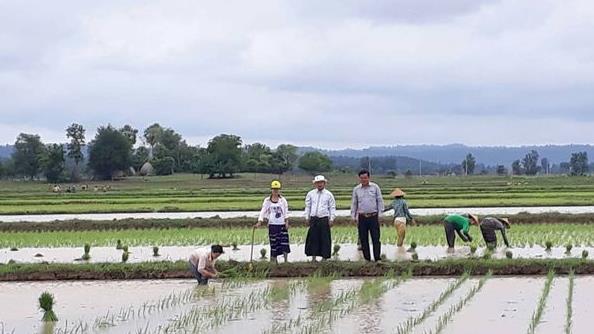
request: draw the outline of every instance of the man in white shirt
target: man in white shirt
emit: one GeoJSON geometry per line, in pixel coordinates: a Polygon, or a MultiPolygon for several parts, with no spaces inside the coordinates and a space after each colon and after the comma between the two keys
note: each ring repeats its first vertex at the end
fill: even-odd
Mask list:
{"type": "Polygon", "coordinates": [[[370,172],[364,169],[358,173],[360,184],[354,187],[352,195],[351,214],[353,220],[357,222],[359,239],[365,260],[370,261],[371,259],[369,245],[369,235],[372,238],[374,261],[380,261],[381,253],[379,216],[384,210],[384,205],[380,187],[376,184],[370,181],[370,172]]]}
{"type": "Polygon", "coordinates": [[[189,264],[190,270],[200,285],[206,285],[211,278],[216,278],[219,274],[215,267],[216,261],[220,255],[224,253],[222,246],[218,245],[212,245],[210,251],[207,249],[198,249],[193,252],[190,256],[189,260],[189,264]]]}
{"type": "Polygon", "coordinates": [[[336,205],[334,197],[332,193],[325,189],[327,181],[323,175],[319,175],[314,178],[313,182],[316,188],[308,192],[305,201],[305,219],[309,226],[306,241],[305,250],[306,256],[311,256],[314,263],[317,256],[321,256],[324,260],[331,257],[331,233],[330,229],[336,216],[336,205]]]}

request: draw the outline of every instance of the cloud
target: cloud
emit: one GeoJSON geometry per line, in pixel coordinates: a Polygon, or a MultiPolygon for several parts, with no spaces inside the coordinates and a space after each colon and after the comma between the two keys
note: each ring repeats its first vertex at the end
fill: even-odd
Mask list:
{"type": "Polygon", "coordinates": [[[237,133],[247,141],[262,141],[272,144],[286,142],[327,147],[360,147],[375,144],[432,143],[462,142],[467,144],[498,145],[581,142],[591,144],[593,118],[591,92],[594,87],[594,49],[588,41],[594,28],[594,5],[587,1],[454,1],[437,5],[434,1],[376,1],[363,5],[357,1],[317,1],[201,2],[180,0],[147,2],[127,1],[105,1],[89,4],[76,1],[25,1],[0,3],[0,122],[3,142],[12,142],[19,132],[38,130],[59,141],[66,126],[74,121],[84,124],[91,134],[98,125],[110,123],[119,126],[127,122],[141,129],[155,122],[175,128],[192,141],[204,144],[206,138],[221,133],[237,133]]]}

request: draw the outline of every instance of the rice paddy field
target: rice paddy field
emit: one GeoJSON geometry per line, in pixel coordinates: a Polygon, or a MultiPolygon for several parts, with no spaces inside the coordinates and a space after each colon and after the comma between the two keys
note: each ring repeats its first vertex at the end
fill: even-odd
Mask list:
{"type": "MultiPolygon", "coordinates": [[[[93,182],[85,184],[77,184],[77,193],[52,193],[48,184],[41,182],[0,181],[0,214],[100,213],[127,212],[234,211],[259,209],[263,199],[268,193],[269,182],[279,176],[264,174],[240,174],[236,179],[220,180],[210,180],[198,175],[180,175],[142,178],[134,177],[114,182],[93,182]],[[83,185],[87,186],[87,190],[82,190],[83,185]]],[[[409,204],[414,208],[529,206],[594,206],[594,180],[590,177],[566,177],[562,176],[540,177],[496,177],[492,176],[440,177],[433,176],[408,178],[379,176],[373,179],[381,186],[385,199],[390,200],[388,195],[394,187],[400,187],[407,191],[409,204]]],[[[283,183],[283,191],[292,210],[303,210],[305,193],[312,188],[310,175],[284,175],[279,177],[283,183]]],[[[355,175],[345,174],[327,175],[330,180],[328,187],[335,195],[339,209],[349,209],[352,187],[358,183],[355,175]]]]}
{"type": "MultiPolygon", "coordinates": [[[[594,214],[522,213],[510,216],[512,226],[507,233],[512,247],[504,247],[499,233],[499,247],[488,250],[477,227],[471,227],[472,243],[456,242],[456,250],[448,253],[440,216],[416,216],[419,225],[408,227],[405,248],[395,247],[396,234],[388,216],[381,221],[382,263],[365,263],[357,246],[356,228],[347,218],[340,218],[332,229],[333,257],[322,264],[309,263],[303,251],[307,230],[302,218],[291,218],[289,264],[270,264],[267,228],[255,229],[253,253],[251,246],[254,218],[209,218],[90,220],[0,222],[0,333],[270,333],[590,333],[589,312],[594,305],[594,214]],[[216,243],[226,247],[219,266],[224,275],[205,286],[197,286],[186,267],[190,251],[216,243]]],[[[82,214],[88,213],[258,210],[273,175],[245,175],[229,180],[208,180],[195,175],[129,179],[106,183],[89,183],[87,191],[57,194],[49,192],[47,183],[0,181],[0,215],[82,214]]],[[[590,177],[475,177],[375,178],[383,190],[385,201],[393,186],[405,189],[410,208],[443,208],[559,206],[594,206],[594,183],[590,177]]],[[[311,188],[310,176],[282,176],[284,191],[292,210],[302,210],[304,194],[311,188]]],[[[353,175],[328,175],[339,209],[349,209],[351,188],[358,182],[353,175]]]]}

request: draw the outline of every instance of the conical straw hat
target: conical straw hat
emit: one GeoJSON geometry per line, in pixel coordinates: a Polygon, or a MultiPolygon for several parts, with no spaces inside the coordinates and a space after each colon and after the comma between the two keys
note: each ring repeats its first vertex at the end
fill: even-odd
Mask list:
{"type": "Polygon", "coordinates": [[[405,191],[404,193],[400,188],[396,188],[391,192],[390,196],[395,197],[402,197],[406,195],[405,191]]]}

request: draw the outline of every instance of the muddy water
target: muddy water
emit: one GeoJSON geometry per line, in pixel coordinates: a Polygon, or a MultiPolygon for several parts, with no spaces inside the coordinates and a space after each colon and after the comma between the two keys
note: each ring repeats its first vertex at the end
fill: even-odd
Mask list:
{"type": "Polygon", "coordinates": [[[536,329],[536,333],[562,333],[564,330],[566,319],[566,299],[568,295],[568,285],[569,281],[567,277],[556,277],[553,281],[545,309],[540,322],[536,329]]]}
{"type": "Polygon", "coordinates": [[[594,310],[594,276],[576,276],[575,281],[573,303],[573,320],[572,333],[590,333],[594,332],[594,319],[591,312],[594,310]]]}
{"type": "MultiPolygon", "coordinates": [[[[0,221],[9,222],[49,222],[59,220],[113,220],[134,218],[135,219],[174,219],[197,218],[209,218],[217,216],[221,218],[226,218],[249,217],[253,218],[258,217],[259,211],[206,211],[204,212],[158,212],[136,213],[113,213],[91,214],[54,214],[32,215],[0,215],[0,221]]],[[[498,214],[501,215],[511,215],[525,212],[534,214],[552,212],[572,214],[589,213],[594,213],[594,206],[546,206],[544,207],[478,207],[456,208],[427,208],[411,209],[412,215],[443,215],[453,213],[458,213],[471,212],[480,215],[498,214]]],[[[337,216],[350,216],[350,210],[337,210],[337,216]]],[[[304,211],[292,211],[290,215],[293,217],[303,217],[304,211]]]]}
{"type": "MultiPolygon", "coordinates": [[[[10,259],[22,263],[39,263],[43,262],[56,263],[69,263],[84,262],[79,260],[84,252],[82,248],[58,247],[54,248],[22,248],[17,251],[11,251],[7,249],[0,249],[0,263],[7,263],[10,259]],[[44,256],[36,257],[37,253],[44,256]]],[[[128,261],[133,263],[151,261],[168,261],[185,260],[196,247],[188,246],[164,246],[159,249],[160,256],[154,257],[152,247],[131,247],[128,261]]],[[[515,258],[555,258],[580,257],[582,250],[586,249],[594,257],[594,247],[575,247],[569,256],[565,253],[565,249],[560,247],[554,248],[550,251],[546,251],[543,247],[535,246],[534,247],[516,248],[511,249],[515,258]]],[[[454,253],[448,253],[444,246],[417,247],[416,252],[421,260],[429,259],[434,260],[449,258],[460,258],[470,256],[470,251],[468,246],[458,247],[454,253]]],[[[122,251],[111,247],[93,247],[90,252],[91,258],[88,262],[92,263],[115,262],[121,262],[122,251]]],[[[404,248],[399,248],[392,245],[382,245],[382,252],[390,261],[410,260],[413,254],[404,248]]],[[[227,249],[220,259],[224,260],[250,261],[250,245],[240,245],[238,250],[227,249]]],[[[361,253],[354,244],[341,244],[341,249],[336,259],[346,261],[355,261],[363,259],[361,253]]],[[[291,252],[288,260],[294,262],[309,260],[305,255],[304,244],[299,245],[291,245],[291,252]]],[[[269,257],[270,250],[268,245],[254,245],[254,260],[261,260],[260,249],[265,248],[269,257]]],[[[506,248],[498,248],[493,255],[494,258],[505,258],[506,248]]],[[[485,249],[478,249],[474,256],[480,256],[484,253],[485,249]]]]}
{"type": "MultiPolygon", "coordinates": [[[[527,330],[532,314],[536,307],[545,278],[517,278],[492,278],[488,280],[481,291],[454,317],[452,322],[446,328],[444,333],[470,333],[474,332],[489,333],[523,333],[527,330]]],[[[548,333],[560,333],[554,331],[548,333]]]]}

